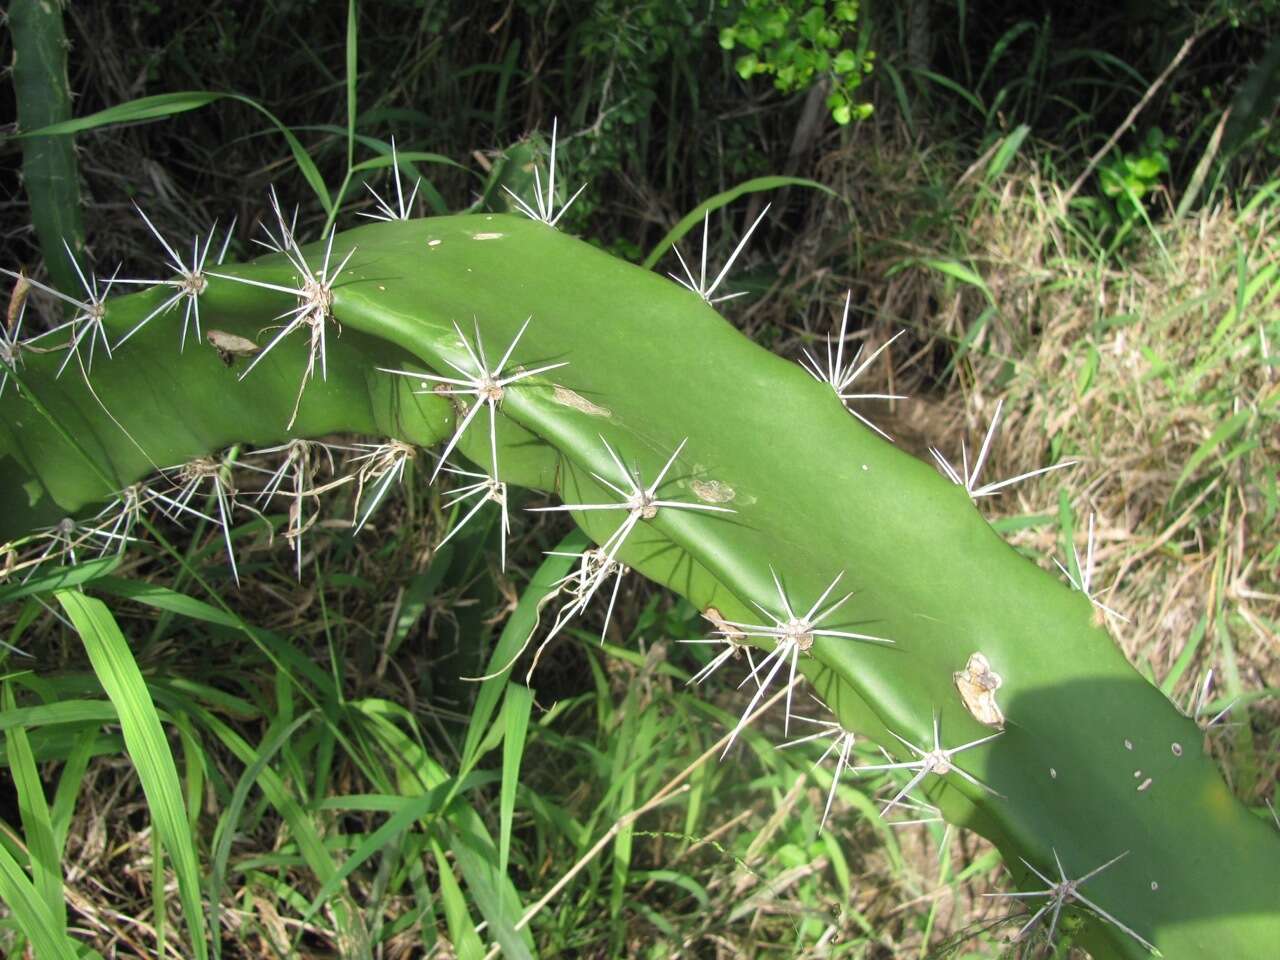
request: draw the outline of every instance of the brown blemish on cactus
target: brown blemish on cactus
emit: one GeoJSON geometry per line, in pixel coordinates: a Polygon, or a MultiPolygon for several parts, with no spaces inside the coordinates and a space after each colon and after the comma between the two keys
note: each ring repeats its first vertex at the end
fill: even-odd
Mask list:
{"type": "Polygon", "coordinates": [[[692,491],[700,500],[710,503],[727,503],[733,501],[736,496],[736,491],[723,482],[715,480],[708,481],[694,480],[691,484],[692,491]]]}
{"type": "Polygon", "coordinates": [[[502,238],[505,234],[498,232],[481,232],[473,235],[472,239],[477,240],[489,240],[502,238]]]}
{"type": "Polygon", "coordinates": [[[216,329],[209,329],[206,334],[207,341],[217,352],[224,365],[229,366],[233,365],[237,357],[255,355],[260,349],[257,343],[241,336],[216,329]]]}
{"type": "Polygon", "coordinates": [[[612,415],[612,411],[605,407],[593,403],[571,389],[557,384],[554,389],[553,398],[556,403],[579,411],[588,415],[608,417],[612,415]]]}
{"type": "Polygon", "coordinates": [[[1005,717],[995,699],[995,694],[1003,682],[1002,677],[993,671],[986,657],[981,652],[975,652],[969,658],[964,670],[953,673],[953,681],[967,710],[978,722],[988,726],[1003,729],[1005,717]]]}
{"type": "Polygon", "coordinates": [[[702,616],[714,625],[717,632],[721,633],[729,642],[738,643],[746,639],[746,634],[734,627],[723,618],[723,614],[715,606],[710,606],[702,612],[702,616]]]}

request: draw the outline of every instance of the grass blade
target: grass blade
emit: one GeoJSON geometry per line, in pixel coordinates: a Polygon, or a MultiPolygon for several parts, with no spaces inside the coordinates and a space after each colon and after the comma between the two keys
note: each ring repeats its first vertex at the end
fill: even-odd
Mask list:
{"type": "Polygon", "coordinates": [[[18,863],[5,846],[0,845],[0,897],[8,906],[19,927],[34,948],[37,960],[76,960],[77,955],[70,942],[59,930],[46,905],[18,863]]]}
{"type": "Polygon", "coordinates": [[[499,872],[505,874],[508,868],[512,825],[516,792],[519,780],[520,765],[524,750],[533,700],[532,692],[527,687],[517,684],[508,684],[503,709],[505,731],[503,742],[503,766],[500,798],[499,872]]]}
{"type": "Polygon", "coordinates": [[[926,258],[919,261],[924,265],[929,267],[955,280],[979,290],[993,308],[995,303],[992,293],[982,277],[970,268],[956,261],[930,258],[926,258]]]}
{"type": "MultiPolygon", "coordinates": [[[[25,729],[15,725],[5,732],[8,763],[16,795],[36,892],[46,905],[59,933],[65,933],[66,918],[60,858],[47,800],[25,729]]],[[[0,704],[6,714],[16,707],[12,683],[5,683],[0,704]]]]}
{"type": "Polygon", "coordinates": [[[1253,415],[1251,410],[1245,409],[1238,412],[1221,423],[1205,441],[1195,450],[1182,469],[1174,489],[1177,492],[1196,469],[1222,445],[1246,425],[1253,415]]]}
{"type": "Polygon", "coordinates": [[[682,218],[656,245],[642,263],[643,268],[651,269],[668,249],[681,240],[689,231],[702,222],[705,213],[722,208],[744,194],[778,189],[787,186],[802,186],[820,190],[834,197],[840,196],[827,186],[809,179],[785,176],[766,176],[748,180],[701,203],[682,218]]]}
{"type": "Polygon", "coordinates": [[[402,798],[398,808],[386,822],[365,837],[315,895],[303,915],[303,922],[310,920],[331,897],[340,890],[345,879],[376,853],[391,845],[417,822],[438,808],[446,792],[447,787],[443,786],[420,796],[409,798],[402,798]]]}
{"type": "Polygon", "coordinates": [[[475,931],[475,926],[468,911],[465,899],[454,875],[452,867],[438,843],[433,839],[431,845],[437,866],[440,885],[440,897],[443,902],[447,924],[458,960],[481,960],[484,953],[483,946],[475,931]]]}
{"type": "MultiPolygon", "coordinates": [[[[490,657],[485,673],[491,673],[512,660],[517,652],[529,639],[538,626],[541,606],[556,589],[555,583],[566,574],[576,561],[572,556],[548,556],[535,573],[523,592],[516,609],[508,620],[490,657]]],[[[472,711],[462,753],[459,776],[464,776],[476,762],[484,734],[504,689],[508,670],[483,682],[472,711]]],[[[591,541],[578,529],[563,539],[555,548],[556,553],[572,554],[584,551],[591,541]]]]}
{"type": "Polygon", "coordinates": [[[239,94],[207,91],[183,91],[137,98],[83,117],[47,125],[37,130],[24,133],[20,137],[53,136],[67,135],[122,123],[165,118],[203,107],[225,98],[243,103],[265,116],[286,140],[296,165],[315,193],[326,213],[332,210],[333,204],[326,186],[314,162],[291,129],[284,124],[270,111],[253,99],[239,94]]]}
{"type": "Polygon", "coordinates": [[[146,797],[154,828],[172,860],[194,955],[200,960],[208,957],[208,942],[202,905],[197,858],[182,802],[183,795],[174,760],[154,705],[133,655],[107,607],[100,601],[72,591],[60,591],[55,595],[78,632],[100,683],[117,710],[125,743],[146,797]]]}
{"type": "MultiPolygon", "coordinates": [[[[224,811],[216,828],[213,848],[210,893],[210,925],[214,930],[218,930],[222,888],[225,879],[227,863],[236,826],[250,791],[271,759],[283,744],[302,726],[312,718],[314,711],[308,711],[264,740],[254,761],[244,770],[224,811]]],[[[221,956],[221,937],[215,937],[213,941],[213,954],[216,959],[221,956]]]]}
{"type": "Polygon", "coordinates": [[[82,585],[109,573],[119,565],[121,558],[119,554],[101,559],[89,561],[72,566],[59,568],[34,576],[25,583],[16,583],[0,588],[0,606],[30,596],[82,585]]]}
{"type": "Polygon", "coordinates": [[[346,78],[347,120],[347,167],[349,176],[354,163],[355,131],[357,116],[358,45],[358,21],[356,0],[349,0],[347,14],[346,48],[346,78]]]}
{"type": "Polygon", "coordinates": [[[69,832],[76,802],[97,738],[97,730],[90,729],[82,732],[77,739],[62,768],[51,811],[51,819],[56,850],[61,858],[69,832]]]}
{"type": "Polygon", "coordinates": [[[1015,130],[1003,138],[999,147],[988,165],[984,178],[989,185],[1003,174],[1012,160],[1017,154],[1030,130],[1029,124],[1020,124],[1015,130]]]}

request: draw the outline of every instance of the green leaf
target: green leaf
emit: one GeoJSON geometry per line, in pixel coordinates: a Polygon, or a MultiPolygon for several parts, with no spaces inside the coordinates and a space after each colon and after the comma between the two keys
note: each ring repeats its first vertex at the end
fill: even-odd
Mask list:
{"type": "Polygon", "coordinates": [[[365,837],[346,859],[336,873],[329,877],[313,898],[303,914],[303,923],[314,916],[334,894],[338,892],[347,877],[375,854],[392,844],[419,820],[436,811],[447,794],[450,785],[445,784],[418,797],[400,798],[399,808],[381,826],[365,837]]]}
{"type": "Polygon", "coordinates": [[[528,930],[516,929],[522,914],[520,901],[509,879],[497,871],[497,851],[478,814],[467,804],[456,800],[451,808],[452,816],[442,822],[447,828],[448,842],[472,896],[489,925],[488,935],[502,946],[504,960],[532,960],[528,930]]]}
{"type": "Polygon", "coordinates": [[[1160,690],[1167,697],[1172,699],[1177,686],[1191,664],[1205,636],[1208,622],[1208,615],[1202,615],[1199,619],[1178,655],[1177,659],[1160,685],[1160,690]]]}
{"type": "Polygon", "coordinates": [[[182,792],[174,760],[150,694],[126,641],[103,602],[66,589],[55,594],[79,634],[97,678],[117,710],[126,748],[136,770],[145,795],[155,831],[172,859],[185,919],[195,956],[202,960],[209,955],[196,854],[182,803],[182,792]]]}
{"type": "Polygon", "coordinates": [[[1093,344],[1088,344],[1085,359],[1077,378],[1076,391],[1077,398],[1082,398],[1091,386],[1100,364],[1101,355],[1093,344]]]}
{"type": "Polygon", "coordinates": [[[231,628],[242,626],[239,618],[204,602],[161,585],[113,577],[101,577],[94,585],[95,590],[126,599],[195,620],[231,628]]]}
{"type": "Polygon", "coordinates": [[[1012,159],[1016,155],[1030,130],[1030,126],[1026,124],[1020,124],[1015,130],[1003,138],[999,146],[988,165],[985,175],[986,183],[992,183],[1004,173],[1012,159]]]}
{"type": "Polygon", "coordinates": [[[108,701],[72,699],[22,708],[9,708],[0,713],[0,731],[15,728],[29,728],[50,725],[75,724],[98,724],[115,722],[118,715],[113,705],[108,701]]]}
{"type": "Polygon", "coordinates": [[[76,801],[89,761],[93,755],[98,736],[95,729],[87,729],[80,733],[61,770],[51,812],[51,819],[54,831],[56,847],[61,858],[69,831],[76,801]]]}
{"type": "Polygon", "coordinates": [[[348,0],[345,58],[346,72],[345,80],[347,111],[347,168],[349,174],[354,164],[355,132],[358,115],[357,107],[358,59],[358,21],[356,0],[348,0]]]}
{"type": "MultiPolygon", "coordinates": [[[[400,164],[419,162],[450,166],[460,170],[469,170],[465,166],[450,158],[441,154],[424,151],[397,151],[396,158],[400,164]]],[[[356,163],[352,169],[353,173],[390,167],[393,162],[389,146],[386,146],[386,154],[356,163]]],[[[358,137],[362,143],[372,138],[358,137]]]]}
{"type": "Polygon", "coordinates": [[[981,292],[991,306],[995,306],[994,297],[982,277],[967,266],[952,260],[926,258],[919,262],[933,269],[966,285],[973,287],[981,292]]]}
{"type": "MultiPolygon", "coordinates": [[[[308,711],[264,738],[252,763],[246,767],[220,817],[214,833],[211,861],[210,908],[210,924],[213,929],[220,929],[221,898],[227,863],[241,813],[250,791],[276,753],[297,731],[314,717],[316,711],[308,711]]],[[[216,935],[213,939],[213,953],[215,958],[221,956],[222,937],[216,935]]]]}

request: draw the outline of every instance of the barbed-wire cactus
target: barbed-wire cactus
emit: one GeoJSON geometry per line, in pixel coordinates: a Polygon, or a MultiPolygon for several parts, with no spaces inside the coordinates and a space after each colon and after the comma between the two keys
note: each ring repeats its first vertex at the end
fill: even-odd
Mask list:
{"type": "Polygon", "coordinates": [[[424,448],[445,445],[427,477],[462,476],[454,501],[469,510],[501,509],[505,536],[509,484],[553,493],[600,548],[584,553],[555,631],[629,568],[669,587],[706,612],[724,649],[710,668],[742,672],[746,711],[798,672],[835,716],[824,724],[845,776],[899,775],[886,808],[929,809],[996,842],[1032,911],[1014,918],[1026,938],[1061,930],[1063,909],[1090,919],[1080,941],[1100,956],[1265,957],[1280,943],[1280,848],[1273,830],[1234,800],[1203,748],[1204,733],[1130,666],[1095,617],[1094,598],[1017,555],[982,518],[981,499],[1006,485],[979,480],[991,435],[957,467],[938,452],[945,474],[905,453],[851,415],[841,394],[851,381],[841,349],[811,370],[772,355],[725,323],[703,294],[618,260],[537,220],[489,214],[367,224],[302,249],[280,211],[273,255],[201,271],[201,285],[168,280],[147,291],[102,299],[93,280],[72,326],[6,348],[8,387],[0,398],[0,538],[16,539],[19,562],[62,555],[83,529],[86,550],[124,549],[139,532],[132,510],[196,511],[196,492],[211,493],[231,552],[231,511],[249,503],[236,495],[220,453],[231,445],[282,449],[287,459],[266,481],[292,504],[286,539],[296,549],[315,512],[309,500],[338,482],[358,487],[355,527],[362,526],[424,448]],[[353,475],[319,480],[318,442],[337,433],[386,438],[361,449],[353,475]],[[177,297],[189,297],[207,338],[194,350],[175,321],[177,297]],[[869,737],[892,755],[882,765],[851,762],[853,736],[869,737]],[[445,464],[456,450],[478,469],[445,464]],[[90,367],[85,347],[108,346],[90,367]],[[765,654],[733,656],[751,645],[765,654]]]}

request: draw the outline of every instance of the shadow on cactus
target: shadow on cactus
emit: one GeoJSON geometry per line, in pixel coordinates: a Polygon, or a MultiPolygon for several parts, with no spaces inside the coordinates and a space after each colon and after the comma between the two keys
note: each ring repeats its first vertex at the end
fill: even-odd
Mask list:
{"type": "MultiPolygon", "coordinates": [[[[454,485],[449,500],[472,516],[499,510],[506,535],[509,489],[518,485],[560,498],[535,509],[568,512],[598,547],[580,551],[558,586],[567,598],[553,632],[590,603],[609,604],[625,568],[668,586],[705,612],[723,649],[701,672],[739,670],[745,720],[766,697],[788,690],[784,727],[797,727],[791,682],[802,675],[834,716],[821,721],[841,777],[888,777],[886,813],[924,810],[987,836],[1001,848],[1026,908],[1009,910],[1010,931],[1024,944],[1045,943],[1069,925],[1096,956],[1261,957],[1280,939],[1280,849],[1273,831],[1233,799],[1203,749],[1204,732],[1132,669],[1107,635],[1083,570],[1075,589],[1017,555],[982,519],[981,500],[1013,482],[980,477],[991,440],[936,454],[942,472],[906,454],[847,408],[860,358],[845,358],[842,341],[808,369],[772,355],[732,329],[700,293],[614,258],[553,228],[551,183],[530,220],[498,213],[403,221],[398,215],[300,248],[278,203],[270,255],[103,300],[94,285],[65,328],[7,349],[8,388],[0,399],[0,536],[14,539],[12,580],[53,562],[127,548],[153,511],[221,525],[232,556],[231,511],[253,504],[234,488],[226,448],[279,448],[283,464],[264,473],[265,499],[289,503],[283,536],[298,554],[324,491],[342,483],[358,490],[353,526],[365,525],[391,486],[421,474],[454,485]],[[175,317],[190,295],[205,337],[195,343],[175,317]],[[858,763],[849,748],[866,737],[885,750],[884,763],[858,763]],[[356,450],[328,442],[337,433],[386,438],[356,450]],[[348,462],[321,482],[318,463],[348,462]]],[[[518,659],[507,651],[497,665],[509,677],[518,659]]]]}

